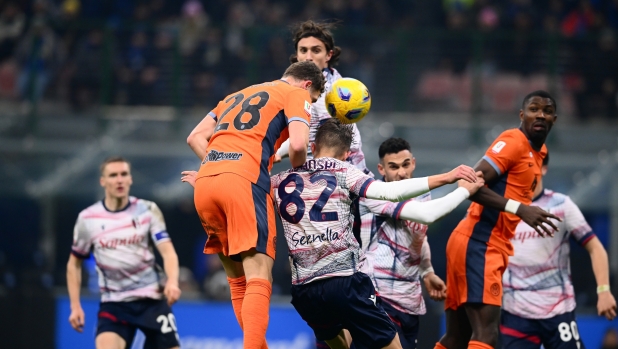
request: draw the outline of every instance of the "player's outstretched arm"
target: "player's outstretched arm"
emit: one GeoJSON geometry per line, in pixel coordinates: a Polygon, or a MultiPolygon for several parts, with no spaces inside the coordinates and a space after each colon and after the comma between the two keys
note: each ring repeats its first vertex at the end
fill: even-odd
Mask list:
{"type": "Polygon", "coordinates": [[[66,274],[68,293],[69,293],[71,313],[68,320],[73,328],[80,333],[83,332],[83,327],[85,323],[85,315],[81,306],[80,297],[81,280],[82,270],[82,259],[79,258],[71,254],[67,266],[67,276],[66,274]]]}
{"type": "MultiPolygon", "coordinates": [[[[526,223],[533,228],[540,236],[553,236],[553,231],[559,230],[550,219],[562,220],[560,218],[536,206],[530,206],[522,204],[516,201],[507,199],[486,187],[483,187],[470,197],[471,201],[481,204],[481,205],[517,215],[526,223]]],[[[485,182],[491,185],[500,177],[495,169],[486,160],[481,159],[475,167],[475,171],[482,171],[485,182]]]]}
{"type": "Polygon", "coordinates": [[[479,175],[477,181],[473,183],[468,182],[465,180],[459,180],[459,188],[445,196],[441,198],[423,202],[414,201],[410,201],[405,204],[401,210],[399,218],[417,222],[424,224],[430,224],[441,218],[452,211],[461,203],[471,196],[484,185],[484,179],[479,175]]]}
{"type": "Polygon", "coordinates": [[[586,243],[585,248],[589,252],[591,259],[593,271],[596,280],[597,286],[598,300],[597,305],[598,315],[606,317],[609,320],[613,320],[616,316],[616,301],[611,292],[609,286],[609,269],[607,252],[599,240],[596,236],[586,243]]]}
{"type": "Polygon", "coordinates": [[[188,144],[201,161],[206,157],[206,150],[210,139],[214,133],[214,130],[216,126],[216,121],[211,115],[207,115],[191,132],[187,139],[188,144]]]}
{"type": "Polygon", "coordinates": [[[289,134],[289,145],[288,150],[290,161],[293,168],[301,166],[305,163],[307,156],[308,143],[309,135],[309,127],[306,123],[298,121],[293,121],[288,124],[289,134]]]}
{"type": "Polygon", "coordinates": [[[171,241],[165,241],[156,245],[159,252],[163,259],[165,272],[167,277],[167,281],[164,290],[164,294],[166,297],[167,301],[170,306],[178,300],[181,294],[181,290],[179,288],[179,267],[178,258],[173,245],[171,241]]]}
{"type": "Polygon", "coordinates": [[[470,182],[477,182],[477,176],[473,169],[465,165],[461,165],[451,171],[443,174],[426,177],[407,179],[395,182],[386,182],[374,181],[368,187],[364,196],[370,199],[386,200],[395,202],[404,201],[427,192],[430,190],[443,185],[453,183],[460,179],[464,179],[470,182]]]}

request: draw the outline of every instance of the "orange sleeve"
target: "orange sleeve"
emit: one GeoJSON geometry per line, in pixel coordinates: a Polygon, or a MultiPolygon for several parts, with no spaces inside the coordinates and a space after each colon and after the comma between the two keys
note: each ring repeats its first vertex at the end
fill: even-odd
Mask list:
{"type": "Polygon", "coordinates": [[[494,168],[499,176],[510,170],[511,167],[519,160],[521,152],[521,141],[510,132],[509,131],[505,131],[495,140],[486,152],[483,158],[486,161],[494,168]]]}
{"type": "Polygon", "coordinates": [[[217,122],[218,122],[221,112],[223,101],[220,101],[214,109],[210,111],[207,115],[211,117],[217,122]]]}
{"type": "Polygon", "coordinates": [[[310,96],[308,91],[301,89],[294,89],[293,91],[289,92],[285,98],[284,107],[284,113],[287,119],[288,124],[293,121],[300,121],[305,123],[309,125],[311,114],[311,110],[312,106],[310,100],[310,96]]]}

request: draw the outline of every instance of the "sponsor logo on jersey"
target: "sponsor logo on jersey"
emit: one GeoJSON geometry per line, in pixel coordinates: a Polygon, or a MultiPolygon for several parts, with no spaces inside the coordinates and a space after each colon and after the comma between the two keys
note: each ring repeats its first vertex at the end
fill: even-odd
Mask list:
{"type": "Polygon", "coordinates": [[[311,234],[302,235],[298,232],[295,232],[292,236],[292,240],[294,244],[294,247],[302,246],[306,246],[312,244],[316,242],[328,242],[338,240],[341,238],[339,232],[333,232],[331,228],[327,228],[325,233],[311,234]]]}
{"type": "Polygon", "coordinates": [[[114,238],[105,240],[103,239],[98,240],[99,246],[104,249],[115,249],[120,246],[124,246],[140,244],[145,239],[145,235],[140,235],[134,234],[133,236],[126,238],[114,238]]]}
{"type": "Polygon", "coordinates": [[[491,148],[492,152],[497,154],[503,149],[506,144],[504,141],[499,141],[491,148]]]}
{"type": "Polygon", "coordinates": [[[307,101],[305,101],[304,104],[304,110],[308,116],[311,116],[312,107],[310,103],[307,101]]]}
{"type": "Polygon", "coordinates": [[[228,160],[237,161],[241,159],[243,155],[242,153],[232,152],[220,152],[216,150],[210,150],[209,152],[202,163],[203,164],[210,162],[224,161],[228,160]]]}

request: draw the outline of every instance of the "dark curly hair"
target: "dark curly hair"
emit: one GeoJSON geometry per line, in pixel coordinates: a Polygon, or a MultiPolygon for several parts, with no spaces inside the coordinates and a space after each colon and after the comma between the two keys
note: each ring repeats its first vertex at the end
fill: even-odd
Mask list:
{"type": "Polygon", "coordinates": [[[332,55],[328,63],[329,67],[335,66],[338,62],[341,53],[341,49],[339,46],[335,46],[334,38],[331,30],[335,29],[339,21],[329,22],[316,22],[312,20],[308,20],[298,24],[293,27],[293,32],[294,52],[290,57],[290,62],[293,63],[298,61],[297,56],[298,44],[301,39],[309,37],[314,37],[321,41],[325,46],[328,53],[332,50],[332,55]]]}

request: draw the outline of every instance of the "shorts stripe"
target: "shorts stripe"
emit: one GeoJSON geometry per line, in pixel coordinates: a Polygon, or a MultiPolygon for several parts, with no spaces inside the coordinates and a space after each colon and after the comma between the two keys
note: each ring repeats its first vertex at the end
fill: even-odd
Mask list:
{"type": "Polygon", "coordinates": [[[267,200],[266,201],[267,194],[261,187],[255,184],[251,184],[252,188],[252,192],[254,205],[255,209],[255,214],[257,226],[257,234],[256,251],[266,254],[269,235],[268,219],[268,215],[267,200]]]}
{"type": "Polygon", "coordinates": [[[466,269],[467,297],[467,302],[474,303],[483,303],[484,295],[485,272],[486,264],[486,258],[487,244],[473,239],[469,239],[466,251],[466,269]]]}
{"type": "MultiPolygon", "coordinates": [[[[491,236],[493,230],[498,220],[501,211],[483,206],[479,221],[474,226],[471,237],[474,239],[487,243],[491,236]]],[[[490,189],[499,195],[504,197],[506,191],[508,176],[508,172],[499,177],[498,181],[488,188],[490,189]]]]}
{"type": "Polygon", "coordinates": [[[509,336],[513,337],[527,340],[535,344],[541,344],[541,340],[538,336],[525,334],[515,329],[510,328],[503,325],[500,325],[500,331],[502,335],[509,336]]]}

